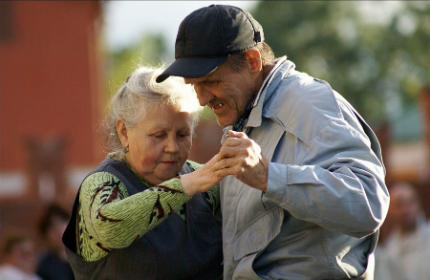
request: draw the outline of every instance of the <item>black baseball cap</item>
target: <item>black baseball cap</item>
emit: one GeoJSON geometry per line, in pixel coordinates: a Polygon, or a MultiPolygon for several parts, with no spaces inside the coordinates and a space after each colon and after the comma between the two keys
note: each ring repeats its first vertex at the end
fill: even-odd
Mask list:
{"type": "Polygon", "coordinates": [[[247,12],[235,6],[221,5],[212,5],[199,9],[193,12],[184,19],[180,25],[177,36],[175,46],[175,61],[161,74],[155,79],[159,83],[165,80],[171,75],[190,78],[196,78],[208,75],[227,59],[230,54],[238,53],[251,48],[264,41],[264,34],[261,25],[247,12]]]}

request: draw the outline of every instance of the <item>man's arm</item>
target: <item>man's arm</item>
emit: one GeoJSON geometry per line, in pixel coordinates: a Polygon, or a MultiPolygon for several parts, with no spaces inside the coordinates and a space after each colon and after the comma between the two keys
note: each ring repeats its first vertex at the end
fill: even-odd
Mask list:
{"type": "Polygon", "coordinates": [[[219,154],[218,171],[219,176],[232,175],[252,187],[263,190],[257,177],[267,171],[267,187],[265,191],[265,197],[272,200],[285,209],[296,218],[317,224],[324,228],[357,237],[363,237],[376,231],[385,219],[388,208],[389,198],[384,182],[384,171],[382,165],[370,148],[370,143],[365,137],[342,120],[332,122],[324,128],[312,143],[306,156],[300,165],[293,165],[271,162],[266,169],[265,161],[257,144],[242,133],[232,133],[225,143],[219,154]],[[260,156],[251,156],[258,153],[260,156]]]}

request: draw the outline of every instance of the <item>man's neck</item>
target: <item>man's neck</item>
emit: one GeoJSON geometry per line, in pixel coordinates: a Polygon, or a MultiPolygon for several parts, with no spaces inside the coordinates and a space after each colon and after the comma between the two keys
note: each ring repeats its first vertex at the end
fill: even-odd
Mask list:
{"type": "Polygon", "coordinates": [[[274,68],[275,64],[273,64],[264,66],[263,67],[262,71],[263,75],[263,81],[265,80],[273,68],[274,68]]]}
{"type": "Polygon", "coordinates": [[[273,64],[271,65],[264,66],[260,72],[255,84],[255,88],[247,107],[244,112],[239,119],[234,125],[233,123],[233,130],[238,131],[242,131],[244,127],[246,121],[252,108],[254,102],[258,94],[263,86],[265,80],[268,76],[274,67],[275,65],[273,64]]]}
{"type": "Polygon", "coordinates": [[[268,76],[274,67],[275,65],[276,64],[273,64],[269,65],[263,66],[258,78],[256,82],[256,87],[255,85],[254,93],[252,97],[250,102],[251,102],[255,99],[257,95],[260,91],[261,87],[262,87],[265,80],[268,76]]]}

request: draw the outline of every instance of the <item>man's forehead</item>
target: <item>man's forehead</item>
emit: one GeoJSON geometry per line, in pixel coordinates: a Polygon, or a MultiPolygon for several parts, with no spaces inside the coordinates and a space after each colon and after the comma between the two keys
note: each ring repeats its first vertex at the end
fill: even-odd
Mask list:
{"type": "Polygon", "coordinates": [[[188,78],[184,77],[184,79],[185,83],[190,84],[195,84],[210,81],[216,79],[217,79],[218,75],[217,70],[220,68],[216,68],[214,71],[207,75],[202,77],[194,78],[188,78]]]}

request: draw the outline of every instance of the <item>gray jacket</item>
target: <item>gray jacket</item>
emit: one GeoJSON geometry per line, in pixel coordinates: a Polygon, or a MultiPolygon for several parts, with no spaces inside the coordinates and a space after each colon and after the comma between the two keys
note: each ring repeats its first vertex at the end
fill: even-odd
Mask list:
{"type": "Polygon", "coordinates": [[[373,279],[374,268],[373,253],[378,239],[378,231],[388,212],[389,196],[384,181],[385,172],[381,158],[379,144],[373,132],[355,111],[350,104],[326,83],[294,70],[295,66],[291,61],[281,58],[263,86],[251,112],[246,127],[247,134],[262,147],[263,156],[269,160],[268,188],[266,193],[248,186],[231,176],[224,178],[221,183],[221,193],[223,222],[224,278],[229,279],[373,279]]]}

